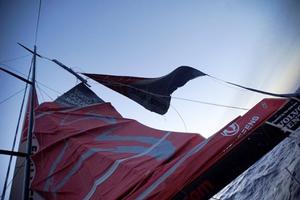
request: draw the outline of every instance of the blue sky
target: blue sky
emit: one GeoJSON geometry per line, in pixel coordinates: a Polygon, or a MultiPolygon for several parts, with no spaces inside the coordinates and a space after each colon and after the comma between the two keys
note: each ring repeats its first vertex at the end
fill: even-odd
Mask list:
{"type": "MultiPolygon", "coordinates": [[[[300,28],[299,3],[295,0],[261,0],[187,1],[92,1],[51,0],[53,1],[43,1],[37,43],[38,51],[48,57],[57,59],[79,72],[83,72],[150,77],[164,76],[180,65],[188,65],[222,79],[255,88],[280,93],[294,92],[300,84],[300,28]]],[[[136,119],[147,125],[157,128],[178,131],[199,133],[207,137],[214,133],[244,111],[205,105],[173,99],[168,114],[161,116],[150,112],[128,99],[100,85],[91,82],[93,90],[106,101],[111,101],[123,116],[136,119]]],[[[28,53],[18,46],[17,42],[33,48],[38,5],[38,0],[0,0],[0,25],[1,29],[0,40],[0,64],[5,64],[5,68],[27,74],[31,58],[28,53]],[[4,61],[20,56],[27,56],[10,62],[4,61]]],[[[173,96],[221,104],[250,108],[266,96],[232,87],[206,77],[202,77],[189,82],[186,86],[177,90],[173,96]]],[[[45,60],[38,60],[37,81],[57,91],[55,92],[38,83],[39,101],[46,101],[56,97],[75,85],[77,81],[73,76],[45,60]]],[[[1,121],[0,149],[10,149],[22,97],[22,92],[0,105],[1,121]]],[[[1,88],[0,102],[25,87],[23,83],[3,73],[0,73],[1,88]]],[[[0,156],[1,166],[5,166],[7,157],[0,156]]],[[[0,188],[3,183],[5,169],[0,174],[0,188]]]]}

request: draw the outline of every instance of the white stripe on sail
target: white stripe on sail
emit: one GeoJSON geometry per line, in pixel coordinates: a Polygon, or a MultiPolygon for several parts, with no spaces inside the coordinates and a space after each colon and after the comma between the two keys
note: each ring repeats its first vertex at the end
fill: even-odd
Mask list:
{"type": "Polygon", "coordinates": [[[94,183],[94,184],[91,189],[84,198],[83,200],[89,200],[93,195],[96,191],[97,187],[100,185],[112,175],[116,170],[122,162],[132,159],[140,157],[145,155],[151,151],[155,148],[172,133],[168,132],[158,141],[158,142],[154,144],[148,149],[142,153],[126,158],[122,159],[116,160],[111,167],[107,170],[105,174],[98,178],[94,183]]]}

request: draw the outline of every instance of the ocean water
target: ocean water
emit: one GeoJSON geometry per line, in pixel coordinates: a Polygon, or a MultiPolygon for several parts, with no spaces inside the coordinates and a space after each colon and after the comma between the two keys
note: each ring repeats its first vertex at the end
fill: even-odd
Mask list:
{"type": "Polygon", "coordinates": [[[263,157],[237,178],[212,198],[209,200],[300,200],[300,130],[287,138],[279,144],[271,151],[263,157]]]}

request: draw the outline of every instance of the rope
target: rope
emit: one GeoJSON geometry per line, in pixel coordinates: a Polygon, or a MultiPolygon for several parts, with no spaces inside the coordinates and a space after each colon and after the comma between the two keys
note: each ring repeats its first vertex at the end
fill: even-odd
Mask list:
{"type": "MultiPolygon", "coordinates": [[[[209,77],[213,79],[221,82],[224,83],[250,91],[262,94],[267,95],[278,97],[291,98],[295,98],[298,96],[300,96],[300,92],[284,94],[278,94],[260,90],[248,87],[243,86],[238,84],[223,80],[219,78],[210,75],[200,71],[198,71],[209,77]]],[[[243,110],[248,110],[250,109],[238,107],[219,104],[207,102],[200,101],[198,100],[194,100],[177,97],[173,97],[173,98],[183,100],[200,103],[210,105],[216,106],[229,108],[243,110]]],[[[39,55],[39,57],[48,60],[57,64],[61,66],[70,72],[69,69],[73,71],[71,73],[84,82],[82,78],[69,67],[68,67],[54,59],[51,59],[45,56],[39,55]]],[[[148,92],[128,85],[119,83],[114,83],[118,85],[119,85],[133,88],[142,92],[161,97],[169,97],[167,96],[161,95],[148,92]]],[[[40,12],[40,7],[39,9],[38,22],[39,20],[40,12]]],[[[40,1],[40,6],[41,8],[41,0],[40,1]]]]}
{"type": "Polygon", "coordinates": [[[232,106],[220,104],[213,103],[197,100],[195,100],[184,98],[172,96],[172,98],[179,100],[189,101],[191,102],[203,104],[209,105],[213,106],[222,107],[233,109],[244,110],[246,111],[250,109],[249,108],[245,108],[241,107],[232,106]]]}
{"type": "Polygon", "coordinates": [[[29,57],[31,55],[23,55],[25,56],[20,56],[8,59],[7,59],[0,61],[0,64],[5,63],[13,62],[13,61],[25,58],[25,57],[29,57]]]}
{"type": "MultiPolygon", "coordinates": [[[[60,95],[62,94],[62,93],[52,88],[41,82],[36,80],[37,84],[38,83],[42,86],[43,86],[48,89],[60,95]]],[[[8,65],[4,64],[2,65],[4,65],[10,69],[10,70],[15,72],[16,73],[20,75],[27,76],[25,74],[19,71],[8,65]]]]}
{"type": "MultiPolygon", "coordinates": [[[[7,187],[11,185],[12,182],[18,174],[22,168],[23,167],[24,167],[25,160],[24,160],[21,165],[22,166],[17,167],[16,166],[17,170],[12,178],[7,185],[7,187]]],[[[2,194],[1,196],[1,200],[4,200],[5,196],[5,194],[2,194]]]]}
{"type": "MultiPolygon", "coordinates": [[[[24,88],[20,90],[11,95],[5,99],[1,101],[0,100],[0,104],[4,103],[10,99],[23,91],[24,91],[24,88]]],[[[27,84],[27,83],[26,82],[26,84],[27,84]]]]}
{"type": "Polygon", "coordinates": [[[13,67],[6,64],[0,63],[0,64],[5,66],[12,71],[20,75],[26,76],[27,75],[23,73],[13,68],[13,67]]]}
{"type": "MultiPolygon", "coordinates": [[[[25,87],[25,91],[23,97],[20,109],[18,119],[15,133],[13,143],[11,150],[14,151],[16,143],[17,135],[19,131],[19,128],[22,114],[25,100],[28,86],[28,83],[26,83],[25,87]]],[[[5,179],[4,188],[3,186],[2,198],[0,199],[4,200],[5,195],[7,187],[7,183],[11,166],[13,156],[11,155],[9,159],[9,161],[6,175],[5,179]]],[[[27,78],[27,80],[29,79],[33,64],[33,60],[32,59],[31,64],[27,78]]]]}
{"type": "Polygon", "coordinates": [[[177,114],[180,118],[184,126],[185,130],[186,133],[187,131],[187,127],[185,122],[183,118],[175,107],[170,104],[171,108],[174,109],[177,114]]]}
{"type": "Polygon", "coordinates": [[[56,94],[62,95],[62,93],[52,88],[51,88],[45,84],[41,82],[37,81],[36,82],[38,83],[42,86],[52,91],[58,93],[56,94]]]}
{"type": "Polygon", "coordinates": [[[40,87],[37,85],[39,89],[41,94],[44,93],[49,99],[53,100],[53,98],[46,92],[40,87]]]}
{"type": "Polygon", "coordinates": [[[235,86],[249,91],[262,94],[267,95],[278,97],[290,98],[299,96],[300,94],[299,92],[292,93],[282,94],[273,93],[269,92],[256,89],[244,86],[238,84],[223,80],[219,78],[212,76],[208,74],[206,74],[207,76],[211,78],[227,84],[235,86]]]}
{"type": "Polygon", "coordinates": [[[37,92],[39,92],[39,93],[41,97],[43,102],[45,101],[45,99],[43,93],[41,91],[40,86],[39,88],[38,84],[36,84],[37,92]]]}
{"type": "MultiPolygon", "coordinates": [[[[201,101],[199,100],[195,100],[184,98],[172,96],[171,97],[178,100],[188,101],[196,103],[204,104],[214,106],[228,108],[232,109],[245,110],[249,110],[248,108],[244,108],[240,107],[226,105],[213,103],[201,101]]],[[[114,86],[114,85],[127,87],[130,88],[137,90],[146,94],[152,95],[158,97],[164,98],[168,98],[170,96],[164,95],[163,95],[155,93],[149,92],[145,90],[131,86],[131,85],[116,82],[112,82],[110,83],[106,83],[106,84],[114,86]]]]}

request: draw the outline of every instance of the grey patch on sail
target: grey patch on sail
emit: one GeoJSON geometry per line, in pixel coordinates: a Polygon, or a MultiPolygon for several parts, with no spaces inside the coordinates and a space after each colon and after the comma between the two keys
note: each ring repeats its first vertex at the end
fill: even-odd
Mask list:
{"type": "Polygon", "coordinates": [[[106,103],[102,99],[98,97],[95,93],[82,83],[80,83],[67,92],[57,98],[54,102],[58,103],[64,106],[71,106],[82,107],[87,106],[92,104],[101,103],[106,103]]]}

